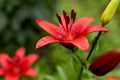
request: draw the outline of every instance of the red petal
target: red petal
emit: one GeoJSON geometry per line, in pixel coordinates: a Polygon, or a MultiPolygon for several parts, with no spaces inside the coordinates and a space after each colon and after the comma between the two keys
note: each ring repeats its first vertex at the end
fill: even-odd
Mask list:
{"type": "Polygon", "coordinates": [[[74,23],[72,27],[72,31],[70,32],[74,32],[72,33],[77,35],[84,31],[94,19],[90,17],[84,17],[82,18],[81,18],[74,23]]]}
{"type": "Polygon", "coordinates": [[[70,41],[72,44],[83,50],[88,50],[89,48],[89,43],[86,37],[82,36],[81,36],[76,39],[70,41]]]}
{"type": "Polygon", "coordinates": [[[8,60],[12,60],[11,59],[7,53],[1,53],[0,56],[0,63],[2,67],[7,68],[9,67],[8,62],[8,60]]]}
{"type": "Polygon", "coordinates": [[[19,80],[19,76],[17,75],[7,75],[5,80],[19,80]]]}
{"type": "Polygon", "coordinates": [[[55,42],[60,42],[60,41],[50,36],[45,36],[47,37],[44,37],[37,42],[36,47],[37,48],[39,48],[45,45],[55,42]]]}
{"type": "Polygon", "coordinates": [[[103,31],[103,32],[107,32],[108,30],[105,28],[101,26],[92,26],[90,27],[85,30],[84,31],[81,35],[84,36],[92,32],[103,31]]]}
{"type": "Polygon", "coordinates": [[[0,69],[0,76],[3,75],[4,75],[4,69],[0,69]]]}
{"type": "Polygon", "coordinates": [[[59,38],[60,33],[61,35],[60,31],[59,27],[58,27],[55,25],[45,21],[41,20],[38,20],[36,21],[39,26],[49,33],[53,36],[57,38],[58,36],[59,38]]]}
{"type": "Polygon", "coordinates": [[[34,63],[38,58],[38,55],[36,54],[31,54],[29,55],[25,58],[23,62],[22,67],[26,67],[27,65],[27,67],[34,63]]]}
{"type": "Polygon", "coordinates": [[[29,68],[23,73],[28,76],[36,77],[37,75],[36,71],[35,71],[31,68],[29,68]]]}
{"type": "Polygon", "coordinates": [[[20,58],[23,58],[25,54],[26,51],[24,47],[22,47],[16,50],[16,56],[20,58]]]}

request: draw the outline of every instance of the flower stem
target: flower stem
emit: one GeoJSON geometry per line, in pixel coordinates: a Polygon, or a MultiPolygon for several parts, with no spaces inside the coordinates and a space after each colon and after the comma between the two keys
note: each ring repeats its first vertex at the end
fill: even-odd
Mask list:
{"type": "MultiPolygon", "coordinates": [[[[87,57],[85,61],[88,61],[96,45],[102,33],[101,30],[95,38],[95,41],[94,41],[92,46],[87,57]]],[[[106,25],[102,24],[103,27],[106,25]]]]}
{"type": "Polygon", "coordinates": [[[83,66],[81,66],[78,78],[78,80],[81,80],[83,72],[83,66]]]}
{"type": "Polygon", "coordinates": [[[84,65],[86,68],[86,65],[85,64],[79,56],[76,56],[80,62],[81,64],[80,71],[79,72],[78,79],[76,80],[81,80],[83,72],[84,65]]]}
{"type": "MultiPolygon", "coordinates": [[[[86,67],[85,63],[87,62],[85,61],[88,61],[96,45],[102,33],[101,30],[95,38],[95,41],[94,41],[92,46],[86,59],[82,64],[82,66],[81,66],[78,78],[78,80],[82,80],[81,79],[83,73],[84,65],[86,67]]],[[[103,28],[105,25],[102,24],[103,28]]]]}
{"type": "Polygon", "coordinates": [[[95,39],[95,40],[92,46],[88,55],[86,59],[87,62],[90,57],[98,41],[102,32],[100,31],[95,39]]]}
{"type": "Polygon", "coordinates": [[[76,54],[74,49],[72,49],[72,51],[77,59],[78,59],[81,64],[80,70],[78,76],[77,80],[81,80],[83,72],[84,65],[86,68],[86,66],[83,60],[76,54]]]}
{"type": "MultiPolygon", "coordinates": [[[[78,79],[79,80],[83,79],[82,78],[83,70],[85,68],[86,70],[87,67],[85,63],[86,62],[81,61],[81,65],[82,64],[79,72],[78,79]]],[[[81,58],[78,56],[77,58],[78,58],[80,62],[81,58]]]]}

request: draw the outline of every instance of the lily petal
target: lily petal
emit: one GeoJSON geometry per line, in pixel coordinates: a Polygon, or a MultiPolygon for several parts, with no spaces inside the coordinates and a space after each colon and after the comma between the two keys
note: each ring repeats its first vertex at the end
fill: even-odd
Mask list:
{"type": "Polygon", "coordinates": [[[0,69],[0,76],[3,75],[4,75],[4,69],[0,69]]]}
{"type": "Polygon", "coordinates": [[[22,67],[27,67],[34,63],[38,58],[38,55],[36,54],[31,54],[27,56],[24,60],[22,65],[24,66],[22,67]]]}
{"type": "Polygon", "coordinates": [[[16,50],[16,56],[20,58],[23,58],[25,54],[26,51],[24,47],[22,47],[16,50]]]}
{"type": "Polygon", "coordinates": [[[45,45],[55,42],[60,42],[60,41],[50,36],[45,36],[47,37],[44,37],[37,42],[36,47],[37,48],[39,48],[45,45]]]}
{"type": "Polygon", "coordinates": [[[107,32],[109,31],[105,28],[104,27],[95,25],[96,26],[92,26],[88,28],[85,30],[84,31],[81,35],[84,36],[92,32],[102,31],[103,32],[107,32]]]}
{"type": "Polygon", "coordinates": [[[89,25],[94,19],[90,17],[84,17],[82,18],[81,18],[78,20],[73,24],[71,32],[73,32],[73,34],[77,34],[75,35],[82,33],[89,25]]]}
{"type": "Polygon", "coordinates": [[[89,48],[89,43],[86,37],[82,36],[81,36],[76,39],[70,41],[70,43],[71,43],[79,48],[83,50],[88,50],[89,48]]]}
{"type": "Polygon", "coordinates": [[[31,68],[29,68],[23,73],[28,76],[36,77],[37,75],[36,71],[35,71],[31,68]]]}
{"type": "Polygon", "coordinates": [[[58,38],[61,33],[59,32],[61,32],[59,28],[60,27],[58,27],[55,25],[51,23],[41,20],[37,20],[36,23],[42,28],[53,36],[57,38],[57,36],[58,38]]]}
{"type": "Polygon", "coordinates": [[[6,61],[10,60],[11,60],[11,59],[7,53],[1,53],[0,56],[0,62],[1,66],[5,68],[8,67],[9,67],[8,62],[6,61]]]}
{"type": "Polygon", "coordinates": [[[17,75],[7,75],[5,80],[18,80],[19,78],[19,76],[17,75]]]}

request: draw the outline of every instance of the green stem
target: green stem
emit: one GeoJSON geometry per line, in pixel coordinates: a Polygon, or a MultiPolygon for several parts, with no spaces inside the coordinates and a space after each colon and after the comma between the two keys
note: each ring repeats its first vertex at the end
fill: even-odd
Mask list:
{"type": "MultiPolygon", "coordinates": [[[[87,57],[84,63],[81,64],[85,64],[86,60],[87,62],[90,57],[96,45],[96,44],[98,41],[102,32],[99,32],[96,38],[95,39],[94,43],[93,44],[87,57]]],[[[82,80],[81,79],[83,72],[83,67],[82,65],[79,73],[78,80],[82,80]]]]}
{"type": "Polygon", "coordinates": [[[100,37],[102,32],[100,31],[95,39],[95,40],[92,46],[86,59],[87,62],[90,57],[98,41],[100,37]]]}
{"type": "MultiPolygon", "coordinates": [[[[76,54],[74,48],[72,51],[77,59],[78,59],[81,64],[81,66],[80,71],[78,76],[78,80],[82,80],[81,79],[83,73],[83,69],[84,67],[83,68],[84,64],[84,63],[80,57],[76,54]]],[[[85,67],[86,67],[86,66],[85,65],[85,67]]]]}
{"type": "MultiPolygon", "coordinates": [[[[81,79],[83,73],[84,65],[86,68],[85,62],[88,61],[96,45],[102,33],[101,30],[95,38],[95,41],[94,41],[92,46],[86,59],[82,64],[81,68],[79,73],[78,80],[82,80],[81,79]]],[[[102,24],[103,28],[105,25],[102,24]]],[[[79,58],[78,57],[78,59],[79,59],[79,58]]]]}
{"type": "MultiPolygon", "coordinates": [[[[96,46],[99,39],[102,33],[101,30],[95,38],[95,41],[94,41],[92,46],[86,59],[85,62],[88,61],[95,47],[96,46]]],[[[102,24],[103,27],[106,25],[102,24]]]]}
{"type": "Polygon", "coordinates": [[[78,78],[78,80],[81,80],[82,79],[83,69],[87,67],[86,66],[85,62],[82,61],[81,60],[81,59],[78,55],[77,59],[78,57],[79,61],[81,61],[81,62],[82,66],[81,66],[78,78]]]}
{"type": "Polygon", "coordinates": [[[79,61],[80,61],[81,65],[80,71],[78,75],[78,79],[76,80],[81,80],[82,78],[83,71],[84,67],[86,68],[85,62],[79,57],[80,56],[75,55],[79,61]]]}
{"type": "Polygon", "coordinates": [[[83,66],[81,66],[78,78],[78,80],[81,80],[83,72],[83,66]]]}

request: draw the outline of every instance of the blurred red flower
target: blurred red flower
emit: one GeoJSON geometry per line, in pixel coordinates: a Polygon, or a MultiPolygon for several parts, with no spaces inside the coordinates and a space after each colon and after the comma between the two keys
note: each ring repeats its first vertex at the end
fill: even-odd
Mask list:
{"type": "Polygon", "coordinates": [[[113,77],[109,77],[105,80],[120,80],[120,78],[113,77]]]}
{"type": "Polygon", "coordinates": [[[83,50],[88,50],[89,48],[89,44],[88,40],[85,36],[90,33],[92,32],[99,31],[107,32],[108,31],[107,29],[102,27],[102,26],[95,25],[93,26],[89,26],[89,25],[93,20],[93,18],[89,17],[84,17],[80,19],[75,22],[74,23],[76,16],[76,14],[73,9],[71,12],[71,17],[69,17],[65,11],[63,11],[63,15],[61,16],[60,17],[57,13],[56,15],[58,19],[60,24],[59,23],[59,27],[51,23],[47,22],[43,20],[38,20],[36,21],[38,25],[52,35],[53,36],[48,36],[44,37],[37,42],[36,47],[37,48],[39,48],[50,43],[56,42],[60,43],[64,46],[68,48],[73,48],[75,46],[83,50]]]}
{"type": "Polygon", "coordinates": [[[0,66],[1,64],[0,71],[0,76],[5,76],[5,80],[18,80],[20,76],[25,75],[34,77],[37,76],[36,70],[35,72],[30,66],[31,64],[35,62],[38,58],[38,55],[36,54],[31,54],[25,57],[25,48],[22,47],[20,48],[17,50],[16,49],[15,56],[16,57],[11,57],[6,53],[0,53],[0,66]]]}

